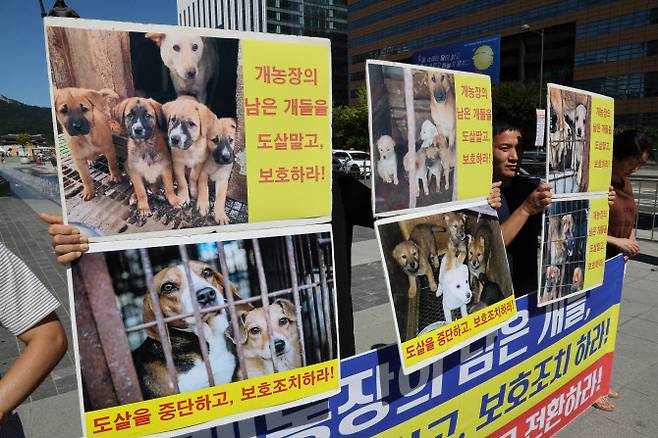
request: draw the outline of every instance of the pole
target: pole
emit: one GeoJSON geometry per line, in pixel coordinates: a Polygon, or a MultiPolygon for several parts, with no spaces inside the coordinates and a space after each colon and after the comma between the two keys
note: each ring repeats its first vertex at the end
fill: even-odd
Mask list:
{"type": "Polygon", "coordinates": [[[542,29],[541,32],[541,39],[540,62],[540,67],[539,90],[539,108],[542,108],[542,102],[543,80],[543,69],[544,47],[544,29],[542,29]]]}

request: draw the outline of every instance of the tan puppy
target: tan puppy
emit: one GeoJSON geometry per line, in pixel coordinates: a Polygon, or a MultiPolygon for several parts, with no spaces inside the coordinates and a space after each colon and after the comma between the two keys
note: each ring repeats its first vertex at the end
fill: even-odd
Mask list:
{"type": "Polygon", "coordinates": [[[159,48],[162,60],[169,70],[171,79],[178,96],[185,95],[193,96],[202,103],[207,103],[207,94],[210,80],[215,76],[218,64],[217,52],[214,47],[214,39],[200,36],[177,33],[166,34],[162,33],[148,32],[145,37],[155,42],[159,48]]]}
{"type": "Polygon", "coordinates": [[[440,191],[440,182],[441,176],[443,177],[445,189],[446,191],[450,189],[450,171],[454,169],[456,165],[456,147],[449,145],[446,138],[442,135],[437,135],[434,139],[433,143],[438,153],[439,158],[437,162],[438,164],[436,178],[437,191],[440,191]]]}
{"type": "Polygon", "coordinates": [[[64,135],[72,155],[83,185],[82,197],[86,202],[95,196],[94,183],[90,175],[88,162],[94,161],[101,155],[105,155],[108,163],[112,182],[119,182],[121,178],[112,137],[110,122],[102,108],[105,106],[104,97],[120,98],[113,90],[107,89],[95,90],[78,88],[53,89],[56,115],[57,120],[64,130],[64,135]]]}
{"type": "Polygon", "coordinates": [[[221,225],[229,224],[229,219],[226,214],[225,207],[228,185],[234,161],[234,147],[237,130],[237,121],[232,118],[217,118],[207,133],[207,145],[209,153],[199,177],[199,195],[197,206],[199,213],[203,216],[207,215],[209,207],[208,184],[208,179],[215,182],[214,220],[221,225]]]}
{"type": "Polygon", "coordinates": [[[560,281],[561,271],[559,267],[553,265],[549,265],[546,269],[545,282],[544,292],[542,296],[542,302],[544,303],[558,298],[558,294],[557,289],[560,281]]]}
{"type": "Polygon", "coordinates": [[[429,72],[428,70],[424,80],[429,88],[430,98],[430,106],[431,116],[440,134],[447,138],[451,148],[455,148],[456,144],[456,105],[454,75],[443,72],[429,72]]]}
{"type": "Polygon", "coordinates": [[[431,266],[429,262],[429,255],[425,253],[425,250],[418,246],[418,244],[411,240],[405,240],[396,245],[392,252],[392,256],[398,263],[404,272],[408,277],[409,281],[408,298],[414,298],[417,293],[416,277],[423,275],[427,276],[429,283],[430,290],[436,290],[436,283],[431,266]]]}
{"type": "Polygon", "coordinates": [[[180,206],[180,201],[175,193],[173,183],[172,164],[169,149],[165,142],[163,133],[166,123],[160,104],[154,100],[135,97],[124,99],[124,100],[113,108],[113,117],[122,124],[129,136],[128,147],[128,155],[125,165],[134,189],[131,203],[136,202],[141,214],[145,216],[150,214],[148,199],[143,179],[150,184],[154,184],[160,178],[164,186],[167,199],[170,205],[174,207],[180,206]]]}
{"type": "Polygon", "coordinates": [[[477,299],[473,300],[476,302],[480,300],[480,294],[484,285],[480,280],[481,276],[487,274],[488,270],[488,264],[490,256],[490,249],[489,240],[491,233],[489,226],[484,226],[479,227],[474,236],[469,235],[467,240],[468,242],[467,246],[468,250],[467,263],[470,276],[471,289],[477,299]]]}
{"type": "Polygon", "coordinates": [[[438,229],[439,227],[428,224],[417,224],[411,231],[409,239],[417,244],[424,254],[426,254],[431,265],[435,268],[439,268],[440,261],[439,260],[437,246],[434,231],[438,229]]]}
{"type": "Polygon", "coordinates": [[[168,138],[172,153],[174,173],[178,187],[178,197],[183,205],[188,203],[191,197],[196,199],[198,191],[198,183],[199,175],[208,157],[207,135],[214,125],[216,117],[206,106],[189,96],[182,96],[173,101],[164,104],[162,108],[168,122],[168,138]],[[191,168],[189,187],[186,177],[186,168],[191,168]]]}
{"type": "MultiPolygon", "coordinates": [[[[301,347],[298,332],[297,319],[294,304],[286,299],[278,299],[268,306],[270,321],[274,332],[272,336],[275,351],[274,358],[278,372],[299,368],[302,364],[301,347]]],[[[270,346],[270,338],[265,317],[265,308],[261,307],[247,312],[242,312],[239,317],[239,324],[242,335],[245,364],[248,378],[260,377],[274,373],[274,368],[270,346]]],[[[239,368],[237,377],[241,380],[245,378],[245,372],[239,368]]]]}
{"type": "Polygon", "coordinates": [[[571,293],[574,293],[583,289],[583,284],[584,278],[583,271],[581,267],[576,267],[573,272],[572,276],[571,293]]]}

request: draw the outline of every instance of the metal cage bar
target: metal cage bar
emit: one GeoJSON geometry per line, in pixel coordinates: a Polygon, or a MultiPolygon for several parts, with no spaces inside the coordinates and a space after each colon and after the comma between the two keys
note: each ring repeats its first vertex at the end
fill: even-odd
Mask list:
{"type": "Polygon", "coordinates": [[[198,329],[203,325],[200,310],[195,291],[192,290],[193,283],[190,268],[190,262],[188,253],[185,245],[180,245],[178,246],[183,264],[187,285],[188,292],[192,303],[193,313],[196,328],[195,332],[199,339],[199,343],[202,357],[207,374],[210,387],[215,386],[214,378],[208,355],[208,346],[203,329],[198,329]]]}
{"type": "Polygon", "coordinates": [[[318,259],[321,283],[321,291],[323,311],[324,315],[323,316],[327,338],[328,352],[330,357],[333,356],[334,347],[333,346],[333,334],[330,320],[331,320],[329,297],[329,292],[327,284],[327,277],[325,267],[325,260],[323,251],[320,246],[321,238],[321,234],[316,235],[318,247],[318,259]]]}
{"type": "Polygon", "coordinates": [[[300,342],[302,361],[303,366],[307,365],[304,333],[302,325],[302,318],[300,294],[298,286],[297,272],[295,258],[293,243],[291,235],[285,237],[288,261],[290,277],[291,279],[291,286],[298,324],[297,323],[298,334],[300,342]]]}

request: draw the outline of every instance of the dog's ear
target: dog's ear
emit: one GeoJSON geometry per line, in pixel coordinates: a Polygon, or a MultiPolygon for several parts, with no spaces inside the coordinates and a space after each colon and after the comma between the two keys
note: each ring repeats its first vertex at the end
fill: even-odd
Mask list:
{"type": "Polygon", "coordinates": [[[171,117],[171,112],[173,111],[174,101],[164,103],[161,108],[165,118],[168,121],[171,117]]]}
{"type": "Polygon", "coordinates": [[[58,110],[59,105],[59,101],[63,94],[61,90],[57,88],[53,87],[53,95],[55,111],[57,112],[58,110]]]}
{"type": "Polygon", "coordinates": [[[158,127],[162,130],[166,130],[166,125],[167,125],[163,110],[161,104],[155,100],[149,97],[148,102],[152,107],[155,113],[156,121],[158,127]]]}
{"type": "Polygon", "coordinates": [[[200,130],[201,136],[206,137],[208,134],[216,119],[217,118],[213,112],[208,109],[205,105],[199,104],[197,107],[197,111],[199,115],[200,121],[200,130]]]}
{"type": "MultiPolygon", "coordinates": [[[[144,299],[143,316],[143,322],[148,322],[155,321],[155,315],[153,309],[153,304],[151,298],[150,293],[147,292],[144,299]]],[[[147,329],[147,333],[149,337],[154,338],[152,339],[160,340],[156,326],[152,326],[147,329]]]]}
{"type": "Polygon", "coordinates": [[[149,32],[145,34],[145,38],[149,39],[155,42],[158,47],[160,47],[162,43],[163,40],[165,39],[166,35],[165,33],[149,32]]]}
{"type": "Polygon", "coordinates": [[[274,303],[279,305],[281,307],[284,314],[289,320],[293,321],[297,321],[297,317],[294,304],[290,300],[283,298],[277,299],[274,303]]]}
{"type": "Polygon", "coordinates": [[[101,109],[105,108],[106,106],[105,98],[108,97],[118,99],[119,95],[113,90],[109,89],[94,90],[90,89],[82,90],[82,95],[95,107],[101,109]]]}
{"type": "Polygon", "coordinates": [[[480,235],[479,238],[479,242],[481,246],[484,246],[486,242],[485,243],[485,239],[484,235],[480,235]]]}
{"type": "Polygon", "coordinates": [[[122,125],[120,126],[125,126],[125,110],[128,103],[129,99],[124,99],[112,108],[111,114],[114,119],[122,125]]]}

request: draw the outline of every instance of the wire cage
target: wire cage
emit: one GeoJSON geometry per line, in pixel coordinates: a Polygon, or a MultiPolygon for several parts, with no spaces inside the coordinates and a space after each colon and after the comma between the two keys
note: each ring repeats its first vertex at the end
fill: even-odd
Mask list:
{"type": "MultiPolygon", "coordinates": [[[[131,353],[145,340],[147,330],[155,330],[161,342],[172,393],[180,392],[172,348],[169,342],[169,324],[185,319],[198,328],[203,324],[204,315],[211,312],[226,311],[234,340],[235,354],[242,379],[250,378],[245,363],[239,309],[245,306],[263,307],[272,365],[275,373],[279,371],[275,357],[274,330],[268,307],[277,300],[285,298],[294,305],[302,366],[337,358],[336,312],[334,305],[334,280],[331,236],[326,233],[214,242],[84,255],[73,270],[76,313],[86,411],[144,400],[145,396],[140,389],[139,378],[131,353]],[[193,312],[163,315],[154,281],[154,273],[173,265],[182,265],[186,284],[193,284],[190,261],[204,262],[223,277],[223,290],[230,291],[233,284],[240,297],[225,292],[225,302],[206,307],[197,302],[195,292],[191,286],[180,292],[190,294],[193,312]],[[148,294],[155,314],[152,322],[142,319],[143,302],[148,294]]],[[[196,329],[201,355],[210,386],[215,386],[213,364],[209,358],[209,346],[203,329],[196,329]]]]}
{"type": "Polygon", "coordinates": [[[551,289],[555,290],[554,299],[569,295],[582,289],[586,262],[588,228],[589,200],[578,200],[560,201],[553,201],[545,217],[545,233],[541,271],[541,284],[542,290],[551,289]],[[558,267],[560,276],[556,279],[548,278],[547,271],[548,267],[558,267]],[[577,274],[575,270],[581,270],[577,274]]]}

